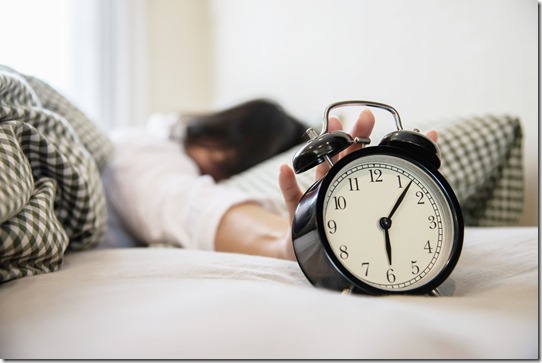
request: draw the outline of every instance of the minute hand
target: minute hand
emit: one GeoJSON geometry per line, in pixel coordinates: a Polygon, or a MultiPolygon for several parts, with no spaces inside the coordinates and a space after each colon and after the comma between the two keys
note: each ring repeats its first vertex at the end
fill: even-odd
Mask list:
{"type": "Polygon", "coordinates": [[[405,197],[407,192],[410,187],[412,183],[412,180],[411,180],[396,202],[387,218],[390,219],[391,219],[393,215],[396,211],[399,206],[405,197]]]}

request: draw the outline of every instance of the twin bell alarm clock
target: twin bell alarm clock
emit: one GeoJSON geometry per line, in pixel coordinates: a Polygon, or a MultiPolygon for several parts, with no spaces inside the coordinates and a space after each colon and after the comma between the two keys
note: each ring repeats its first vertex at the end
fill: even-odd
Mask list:
{"type": "Polygon", "coordinates": [[[446,280],[456,265],[462,250],[464,227],[460,206],[452,188],[438,170],[440,166],[440,152],[436,143],[418,131],[403,130],[399,115],[393,107],[378,102],[362,101],[344,101],[332,104],[326,109],[321,134],[309,128],[308,134],[313,138],[295,154],[292,164],[296,173],[304,172],[322,163],[327,163],[330,168],[326,175],[315,183],[305,192],[296,209],[292,226],[293,247],[298,262],[307,279],[315,286],[348,293],[359,293],[375,295],[394,294],[419,294],[438,295],[437,287],[446,280]],[[395,120],[396,130],[386,135],[377,146],[368,146],[353,152],[333,163],[332,157],[355,143],[367,145],[371,141],[366,138],[355,138],[343,131],[328,132],[329,115],[332,110],[347,106],[363,106],[379,108],[391,113],[395,120]]]}

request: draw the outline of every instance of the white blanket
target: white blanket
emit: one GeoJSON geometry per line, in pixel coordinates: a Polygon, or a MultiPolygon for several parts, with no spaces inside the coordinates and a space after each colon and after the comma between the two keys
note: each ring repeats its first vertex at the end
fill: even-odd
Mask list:
{"type": "Polygon", "coordinates": [[[159,248],[106,249],[68,254],[63,268],[58,272],[15,280],[0,286],[0,356],[4,358],[33,359],[87,358],[256,359],[365,359],[386,358],[509,359],[538,358],[538,228],[467,228],[462,257],[450,278],[442,287],[443,297],[399,296],[390,297],[348,296],[314,288],[307,283],[296,262],[235,254],[159,248]]]}

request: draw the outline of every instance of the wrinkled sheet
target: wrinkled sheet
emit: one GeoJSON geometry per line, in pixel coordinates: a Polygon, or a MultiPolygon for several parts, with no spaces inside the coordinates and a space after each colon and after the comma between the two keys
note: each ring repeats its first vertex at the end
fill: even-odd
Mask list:
{"type": "Polygon", "coordinates": [[[305,279],[296,262],[244,255],[165,248],[104,249],[67,254],[64,268],[58,272],[15,280],[0,286],[0,355],[7,359],[114,358],[137,359],[400,359],[537,359],[539,350],[538,311],[538,228],[467,228],[462,255],[454,272],[441,287],[442,297],[406,296],[379,297],[346,295],[313,288],[305,279]]]}

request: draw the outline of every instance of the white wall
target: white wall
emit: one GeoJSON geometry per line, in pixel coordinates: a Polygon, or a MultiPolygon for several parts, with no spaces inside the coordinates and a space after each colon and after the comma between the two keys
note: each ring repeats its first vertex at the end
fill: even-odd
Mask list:
{"type": "Polygon", "coordinates": [[[209,110],[212,106],[213,84],[212,64],[213,60],[212,52],[211,23],[209,5],[209,0],[147,0],[149,34],[148,38],[149,60],[149,73],[148,77],[150,112],[190,111],[209,110]]]}
{"type": "Polygon", "coordinates": [[[233,0],[211,0],[213,17],[214,61],[214,107],[221,107],[249,98],[264,96],[276,99],[295,115],[306,120],[318,120],[325,106],[334,101],[346,99],[367,99],[389,103],[399,110],[406,128],[414,128],[417,121],[487,113],[507,113],[519,116],[524,125],[527,187],[526,205],[529,211],[522,220],[523,224],[538,225],[538,3],[533,0],[233,0]]]}
{"type": "Polygon", "coordinates": [[[521,224],[538,225],[538,3],[533,0],[178,0],[147,0],[149,12],[149,77],[150,111],[193,110],[217,109],[247,99],[261,96],[276,99],[298,118],[318,123],[324,108],[331,102],[346,99],[367,99],[388,103],[398,108],[406,128],[414,128],[418,122],[475,114],[506,113],[519,116],[523,122],[526,166],[526,211],[521,224]]]}

